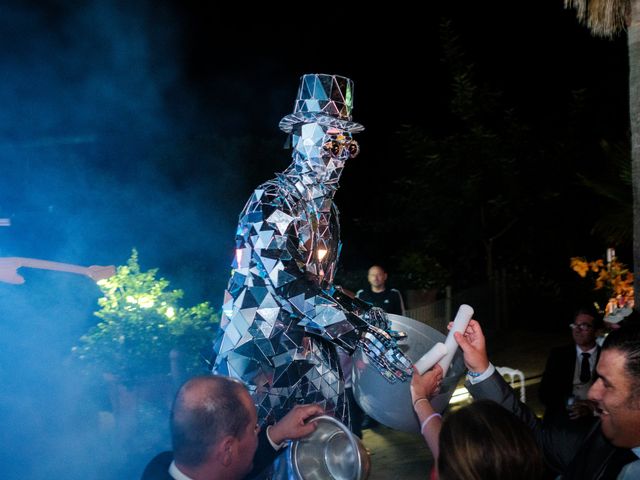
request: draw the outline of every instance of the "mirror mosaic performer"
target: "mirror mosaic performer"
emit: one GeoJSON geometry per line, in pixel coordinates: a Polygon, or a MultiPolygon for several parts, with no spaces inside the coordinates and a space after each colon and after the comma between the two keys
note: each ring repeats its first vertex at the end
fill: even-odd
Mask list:
{"type": "Polygon", "coordinates": [[[340,347],[352,354],[359,346],[388,382],[405,381],[411,376],[411,362],[403,355],[389,331],[388,321],[383,311],[359,300],[350,298],[333,285],[341,245],[340,240],[338,210],[333,200],[346,161],[359,154],[359,146],[352,136],[365,128],[352,120],[353,82],[342,76],[322,74],[302,75],[293,113],[282,118],[280,129],[289,134],[292,147],[292,163],[274,178],[256,188],[240,215],[236,235],[236,247],[232,273],[225,294],[220,334],[215,341],[212,372],[242,379],[248,387],[258,410],[259,423],[263,425],[279,420],[298,403],[318,403],[343,423],[349,425],[349,415],[336,347],[340,347]]]}

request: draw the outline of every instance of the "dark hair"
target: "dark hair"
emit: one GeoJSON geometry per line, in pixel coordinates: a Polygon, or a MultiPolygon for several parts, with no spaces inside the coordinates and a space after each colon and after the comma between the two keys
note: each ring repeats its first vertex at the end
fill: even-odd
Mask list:
{"type": "Polygon", "coordinates": [[[602,347],[603,351],[608,350],[616,349],[623,353],[625,357],[625,369],[631,380],[632,389],[636,391],[640,389],[640,325],[636,323],[630,323],[625,325],[618,329],[613,331],[606,337],[602,347]]]}
{"type": "Polygon", "coordinates": [[[579,307],[574,313],[573,318],[574,321],[578,315],[583,314],[591,316],[594,320],[593,321],[593,328],[598,329],[604,325],[603,316],[594,306],[590,305],[586,306],[587,305],[579,307]]]}
{"type": "Polygon", "coordinates": [[[444,421],[439,439],[440,453],[438,461],[439,480],[483,480],[487,479],[504,480],[539,480],[543,474],[542,457],[531,432],[516,416],[496,403],[488,400],[480,400],[449,415],[444,421]]]}
{"type": "Polygon", "coordinates": [[[633,308],[630,313],[623,318],[618,324],[620,327],[628,325],[640,325],[640,313],[634,308],[633,308]]]}
{"type": "Polygon", "coordinates": [[[171,431],[174,456],[175,460],[182,464],[192,466],[200,465],[206,459],[209,449],[225,436],[230,435],[236,437],[246,428],[251,417],[241,400],[242,391],[246,392],[246,388],[238,381],[227,377],[217,376],[201,376],[192,378],[181,387],[175,398],[171,414],[171,431]]]}

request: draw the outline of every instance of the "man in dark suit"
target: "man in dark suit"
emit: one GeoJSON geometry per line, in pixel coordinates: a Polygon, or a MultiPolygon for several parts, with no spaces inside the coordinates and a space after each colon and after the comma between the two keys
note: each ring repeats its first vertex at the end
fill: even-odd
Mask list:
{"type": "Polygon", "coordinates": [[[191,379],[180,388],[173,405],[171,417],[172,452],[163,452],[150,461],[142,475],[142,480],[202,480],[215,479],[238,480],[259,472],[274,460],[285,441],[301,438],[311,433],[317,427],[314,422],[304,423],[309,417],[323,413],[323,409],[318,405],[298,405],[277,423],[261,431],[255,406],[245,386],[235,379],[221,376],[203,376],[191,379]]]}
{"type": "Polygon", "coordinates": [[[572,330],[573,344],[552,349],[546,364],[539,390],[540,400],[545,406],[545,423],[566,422],[572,420],[579,420],[583,423],[588,423],[592,420],[595,407],[594,403],[587,399],[587,392],[596,379],[595,369],[600,353],[600,348],[596,342],[597,332],[602,324],[601,316],[592,308],[580,308],[575,314],[573,322],[570,326],[572,330]]]}
{"type": "Polygon", "coordinates": [[[600,419],[586,436],[571,428],[560,428],[544,425],[527,406],[522,403],[488,360],[484,336],[478,322],[472,319],[463,335],[456,332],[455,337],[464,353],[465,364],[469,370],[466,387],[474,397],[494,400],[523,420],[532,430],[550,465],[562,473],[562,480],[631,480],[640,478],[640,328],[632,326],[624,327],[611,333],[605,340],[597,367],[598,378],[589,390],[588,398],[595,403],[600,419]]]}

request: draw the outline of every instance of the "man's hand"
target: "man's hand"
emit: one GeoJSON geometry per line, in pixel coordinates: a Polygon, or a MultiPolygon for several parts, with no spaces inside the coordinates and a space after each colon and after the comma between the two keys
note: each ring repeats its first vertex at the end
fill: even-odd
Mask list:
{"type": "Polygon", "coordinates": [[[325,410],[319,405],[313,403],[308,405],[297,405],[291,410],[278,422],[273,425],[269,428],[269,437],[274,444],[279,444],[286,440],[294,440],[305,437],[314,431],[317,426],[316,422],[304,423],[310,417],[323,414],[325,410]]]}
{"type": "Polygon", "coordinates": [[[596,407],[595,403],[589,400],[576,400],[568,409],[568,415],[571,420],[576,420],[583,417],[589,416],[593,416],[596,407]]]}
{"type": "MultiPolygon", "coordinates": [[[[472,319],[463,334],[456,332],[454,336],[457,342],[463,351],[465,363],[469,371],[476,372],[485,372],[489,366],[489,362],[486,350],[485,338],[479,323],[472,319]]],[[[450,329],[454,323],[450,323],[448,327],[450,329]]]]}
{"type": "Polygon", "coordinates": [[[418,372],[414,367],[410,390],[411,390],[412,402],[415,402],[417,399],[424,398],[428,399],[439,392],[440,385],[443,375],[442,368],[437,363],[433,368],[421,375],[418,372]]]}

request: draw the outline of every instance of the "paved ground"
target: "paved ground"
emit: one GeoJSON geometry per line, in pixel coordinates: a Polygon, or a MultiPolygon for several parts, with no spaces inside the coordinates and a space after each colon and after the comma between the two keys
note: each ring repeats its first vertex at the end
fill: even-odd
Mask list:
{"type": "MultiPolygon", "coordinates": [[[[363,443],[370,450],[372,466],[370,480],[397,479],[410,480],[427,478],[433,463],[433,459],[421,436],[402,433],[380,426],[374,429],[364,430],[363,443]]],[[[570,342],[570,333],[556,333],[512,331],[496,335],[488,339],[488,346],[491,360],[495,366],[505,366],[520,370],[524,373],[525,379],[527,404],[539,414],[543,411],[537,399],[537,387],[549,352],[552,347],[570,342]]]]}

